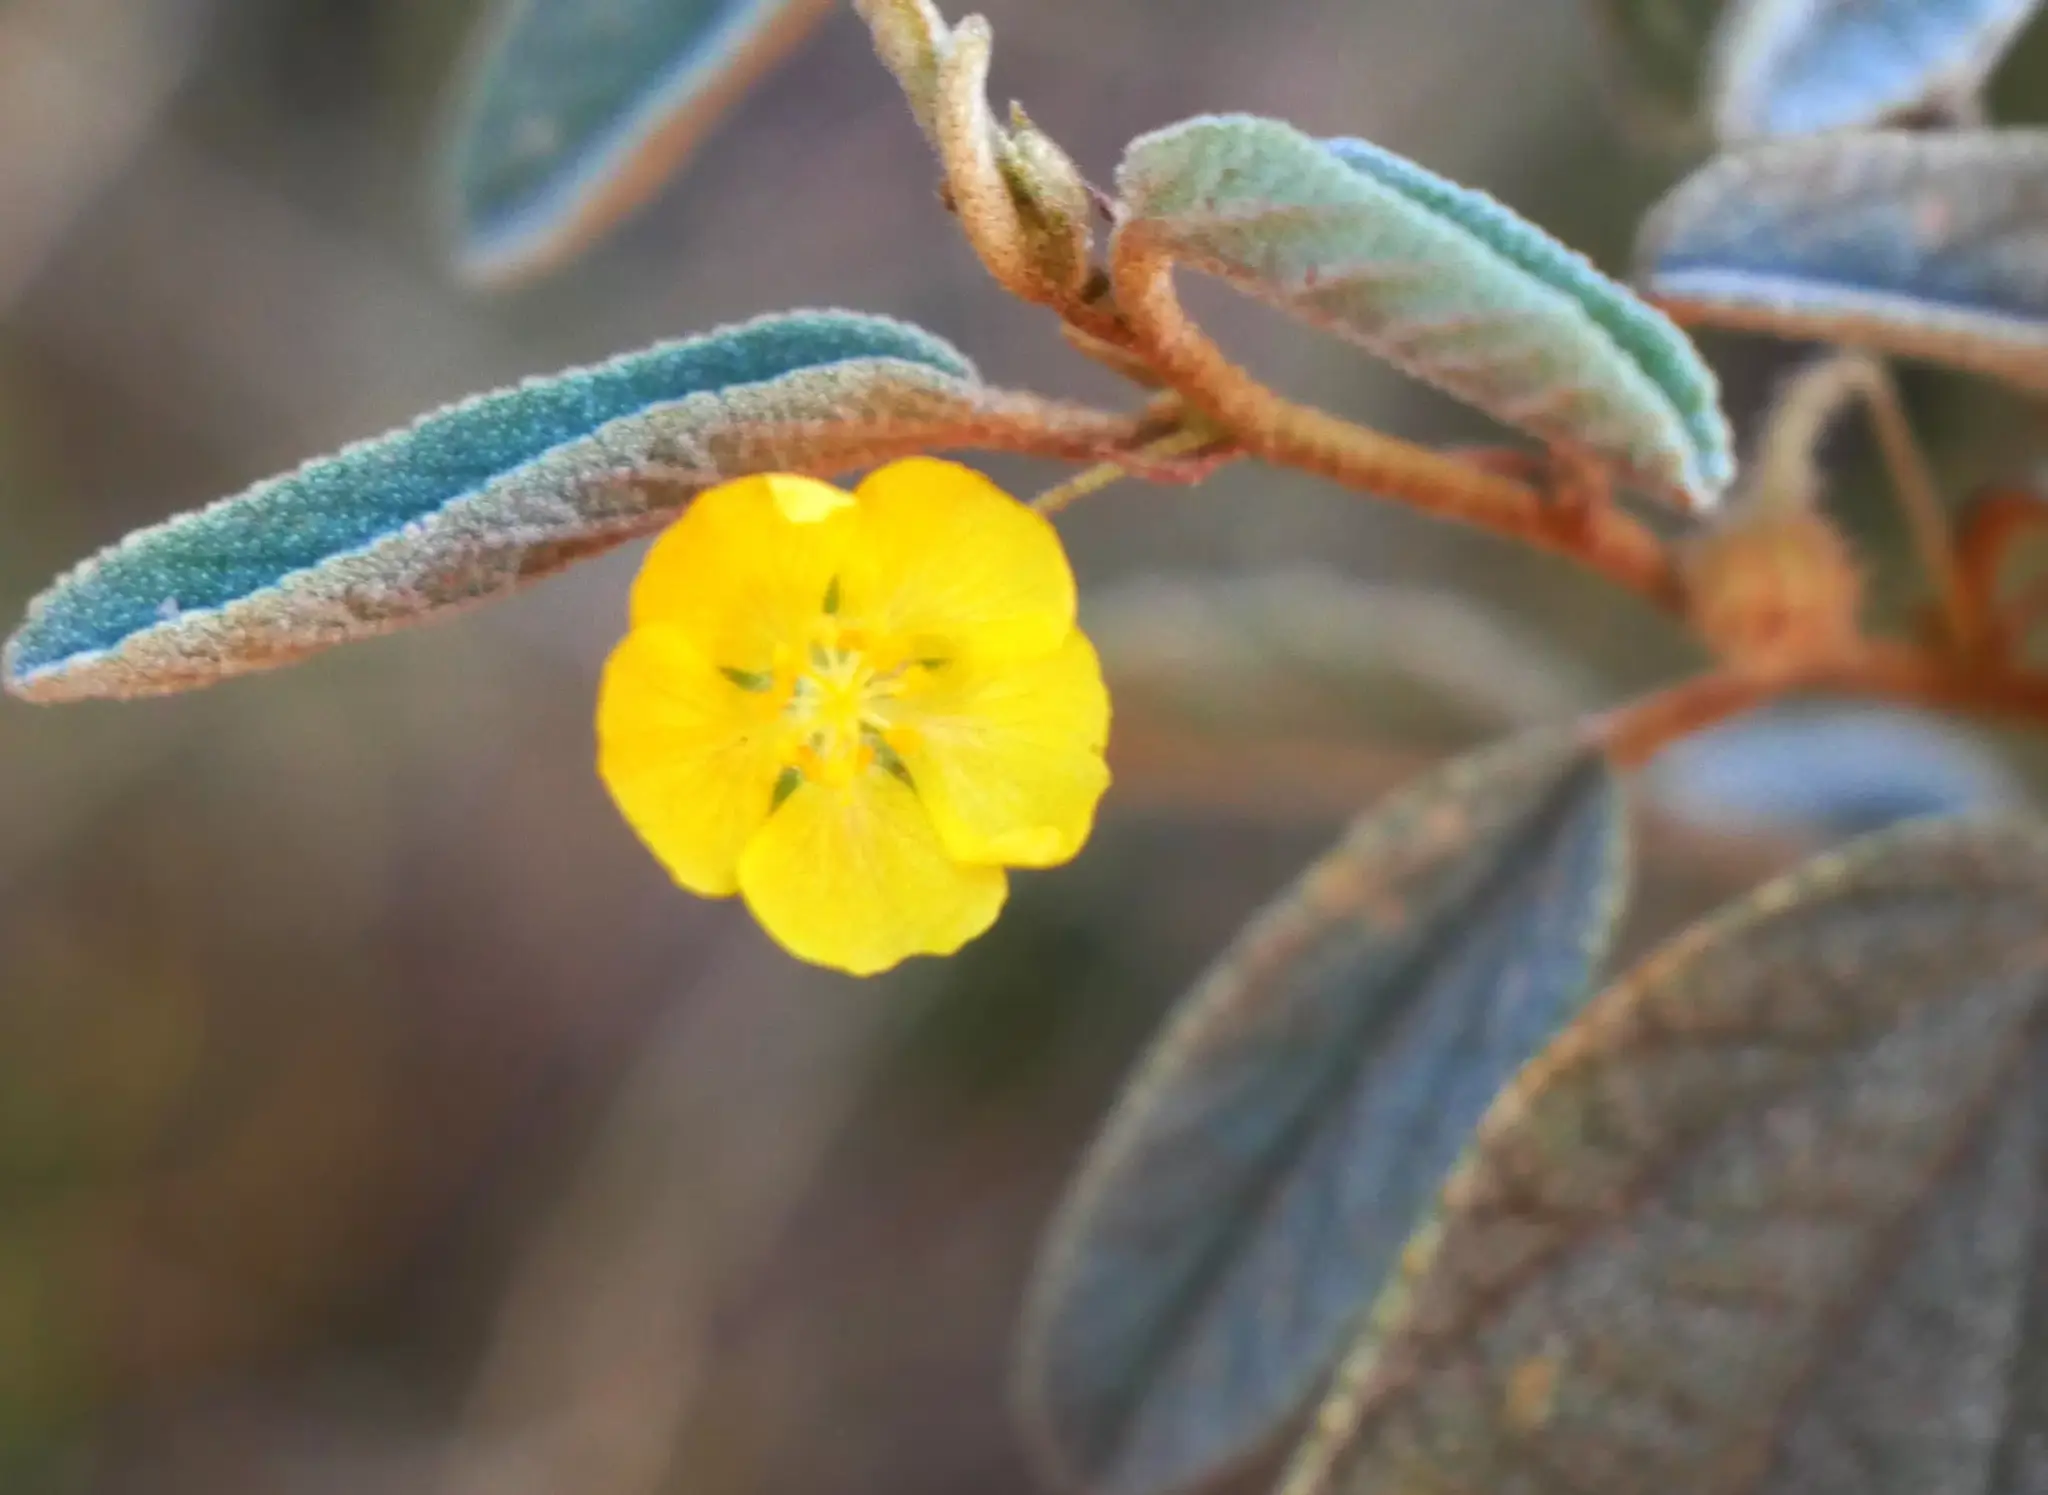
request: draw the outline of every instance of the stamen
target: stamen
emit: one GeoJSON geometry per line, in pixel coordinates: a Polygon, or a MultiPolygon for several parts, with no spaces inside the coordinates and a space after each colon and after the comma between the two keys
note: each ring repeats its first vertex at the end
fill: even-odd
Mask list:
{"type": "Polygon", "coordinates": [[[770,813],[779,808],[803,782],[803,775],[799,768],[794,765],[788,765],[783,768],[776,780],[772,791],[770,813]]]}
{"type": "Polygon", "coordinates": [[[823,612],[828,615],[834,615],[839,611],[841,597],[840,579],[836,574],[829,583],[823,599],[823,612]]]}
{"type": "MultiPolygon", "coordinates": [[[[915,792],[915,779],[890,738],[898,729],[892,720],[898,698],[914,670],[943,668],[951,661],[941,658],[905,658],[886,644],[885,667],[878,668],[863,630],[834,621],[820,622],[813,637],[801,646],[810,663],[791,678],[784,714],[787,725],[790,759],[804,781],[842,787],[878,767],[915,792]]],[[[827,614],[837,609],[842,599],[836,577],[825,597],[827,614]]]]}
{"type": "Polygon", "coordinates": [[[888,742],[879,728],[870,722],[864,722],[861,729],[863,742],[872,753],[875,763],[915,792],[916,785],[908,768],[894,747],[888,742]]]}
{"type": "Polygon", "coordinates": [[[730,681],[741,689],[751,693],[761,693],[770,690],[774,683],[774,674],[768,671],[748,671],[730,667],[721,667],[721,673],[730,681]]]}

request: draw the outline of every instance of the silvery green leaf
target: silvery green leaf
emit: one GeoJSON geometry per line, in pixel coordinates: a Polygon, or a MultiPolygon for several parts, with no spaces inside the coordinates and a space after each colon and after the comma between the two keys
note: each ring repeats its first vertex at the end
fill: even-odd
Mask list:
{"type": "Polygon", "coordinates": [[[1718,135],[1728,141],[1795,135],[1874,125],[1931,105],[1974,100],[1984,80],[2037,8],[2040,0],[1735,0],[1717,33],[1712,71],[1713,116],[1718,135]]]}
{"type": "Polygon", "coordinates": [[[1626,852],[1619,787],[1604,762],[1564,734],[1543,733],[1456,763],[1363,815],[1340,844],[1250,925],[1183,1002],[1138,1068],[1062,1206],[1041,1258],[1024,1325],[1018,1388],[1021,1411],[1042,1457],[1065,1485],[1110,1495],[1157,1495],[1195,1485],[1259,1450],[1310,1402],[1491,1096],[1580,1004],[1604,951],[1620,904],[1626,852]]]}
{"type": "Polygon", "coordinates": [[[2048,389],[2048,130],[1944,133],[1877,131],[1775,141],[1711,162],[1669,194],[1648,217],[1639,240],[1637,284],[1682,321],[1839,343],[1976,370],[2034,390],[2048,389]]]}
{"type": "Polygon", "coordinates": [[[1680,331],[1580,257],[1498,203],[1362,141],[1318,142],[1275,120],[1229,116],[1196,118],[1133,141],[1118,174],[1129,216],[1120,233],[1141,232],[1175,258],[1352,342],[1509,424],[1565,448],[1592,454],[1633,482],[1700,508],[1713,502],[1733,475],[1731,443],[1712,374],[1680,331]]]}
{"type": "Polygon", "coordinates": [[[1577,1495],[2020,1495],[2048,1477],[2041,1318],[2048,1301],[2048,1055],[2042,1025],[2048,1006],[2048,837],[2037,824],[1924,822],[1878,834],[1775,883],[1683,935],[1593,1001],[1495,1103],[1444,1191],[1441,1215],[1410,1244],[1403,1281],[1380,1302],[1282,1489],[1289,1495],[1407,1490],[1572,1491],[1577,1495]]]}
{"type": "Polygon", "coordinates": [[[1955,728],[1932,716],[1897,709],[1865,706],[1791,709],[1744,719],[1685,739],[1660,753],[1645,778],[1659,808],[1682,819],[1716,830],[1803,829],[1841,835],[1869,832],[1902,820],[1923,816],[2010,813],[2023,808],[2027,799],[2013,775],[1996,757],[1955,728]]]}
{"type": "Polygon", "coordinates": [[[772,316],[474,397],[129,537],[71,571],[31,604],[27,619],[6,646],[0,677],[11,692],[36,700],[151,694],[188,688],[410,624],[496,596],[666,523],[704,486],[754,471],[828,472],[924,450],[992,423],[1009,397],[979,384],[970,365],[945,342],[899,321],[836,311],[772,316]]]}
{"type": "Polygon", "coordinates": [[[482,27],[458,88],[439,182],[457,266],[468,277],[487,283],[514,281],[567,259],[658,190],[737,96],[811,28],[826,0],[500,0],[482,27]]]}

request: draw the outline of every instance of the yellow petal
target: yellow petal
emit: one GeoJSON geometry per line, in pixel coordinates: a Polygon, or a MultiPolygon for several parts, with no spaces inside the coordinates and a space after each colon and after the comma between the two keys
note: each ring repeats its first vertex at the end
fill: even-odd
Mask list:
{"type": "Polygon", "coordinates": [[[741,854],[738,880],[749,907],[775,940],[803,959],[865,976],[888,968],[914,954],[949,954],[990,927],[1007,893],[1006,876],[999,868],[959,865],[947,857],[917,796],[892,775],[873,769],[845,787],[805,782],[786,799],[741,854]]]}
{"type": "Polygon", "coordinates": [[[968,467],[931,458],[911,458],[877,469],[857,488],[861,533],[848,565],[849,593],[859,614],[881,633],[912,641],[931,640],[985,657],[1028,657],[1050,652],[1071,632],[1076,606],[1074,579],[1057,534],[1047,520],[968,467]]]}
{"type": "Polygon", "coordinates": [[[634,627],[658,621],[686,631],[717,664],[749,671],[767,671],[802,648],[845,559],[855,529],[857,512],[852,495],[811,478],[769,473],[721,485],[701,494],[652,547],[632,591],[631,616],[634,627]]]}
{"type": "Polygon", "coordinates": [[[1110,780],[1103,753],[1107,741],[1109,702],[1097,656],[1086,638],[1078,631],[1043,659],[994,663],[962,661],[930,672],[903,701],[900,732],[890,733],[949,854],[960,861],[1042,867],[1071,860],[1088,837],[1097,804],[1110,780]]]}
{"type": "Polygon", "coordinates": [[[705,896],[727,896],[738,890],[737,867],[742,848],[766,821],[780,767],[780,720],[775,702],[763,693],[745,691],[722,674],[687,633],[670,624],[634,628],[613,652],[602,677],[597,718],[600,775],[628,822],[682,886],[705,896]]]}

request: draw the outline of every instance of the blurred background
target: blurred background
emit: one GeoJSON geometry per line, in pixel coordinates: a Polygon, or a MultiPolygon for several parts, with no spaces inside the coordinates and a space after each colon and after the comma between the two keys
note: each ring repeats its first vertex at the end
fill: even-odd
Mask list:
{"type": "MultiPolygon", "coordinates": [[[[1036,1485],[1004,1414],[1006,1343],[1039,1228],[1121,1072],[1166,1006],[1235,927],[1380,790],[1509,726],[1596,706],[1689,666],[1689,647],[1663,622],[1554,565],[1294,477],[1238,467],[1196,491],[1115,488],[1062,520],[1117,687],[1116,787],[1088,852],[1068,869],[1021,877],[1003,922],[959,958],[863,983],[793,963],[736,908],[677,893],[614,814],[592,771],[591,706],[637,554],[610,556],[485,613],[184,698],[49,710],[0,701],[0,1490],[214,1495],[1029,1491],[1036,1485]]],[[[470,391],[772,308],[837,304],[906,316],[958,342],[995,381],[1123,403],[1128,396],[985,282],[938,204],[925,148],[850,12],[835,14],[711,136],[690,173],[624,232],[543,286],[487,300],[443,274],[421,186],[444,83],[476,8],[467,0],[0,0],[0,617],[11,620],[54,572],[121,534],[470,391]]],[[[1318,133],[1362,134],[1499,195],[1614,269],[1640,212],[1685,162],[1629,142],[1603,99],[1595,19],[1567,0],[986,0],[998,39],[995,96],[1016,97],[1101,180],[1130,135],[1207,108],[1280,113],[1318,133]]],[[[1343,349],[1193,286],[1225,342],[1283,388],[1430,441],[1487,440],[1483,426],[1343,349]]],[[[1796,853],[1792,834],[1712,835],[1651,815],[1634,946],[1796,853]]],[[[1955,468],[2012,471],[2033,433],[2001,395],[1916,382],[1955,468]]],[[[1732,406],[1753,407],[1779,355],[1727,348],[1732,406]]],[[[1856,491],[1883,590],[1902,574],[1889,518],[1856,491]]],[[[1052,467],[999,463],[1018,493],[1058,480],[1052,467]]]]}

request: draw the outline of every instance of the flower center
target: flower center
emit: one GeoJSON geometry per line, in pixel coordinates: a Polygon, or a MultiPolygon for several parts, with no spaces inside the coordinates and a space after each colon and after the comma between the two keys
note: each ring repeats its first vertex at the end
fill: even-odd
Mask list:
{"type": "Polygon", "coordinates": [[[842,627],[827,617],[809,642],[804,664],[793,678],[783,712],[795,740],[789,763],[806,779],[841,786],[876,763],[900,775],[905,771],[888,739],[894,701],[906,667],[879,668],[859,630],[842,627]]]}
{"type": "Polygon", "coordinates": [[[902,692],[918,673],[938,666],[939,660],[915,658],[894,639],[880,639],[839,615],[839,587],[833,582],[802,643],[781,645],[771,670],[756,672],[728,669],[724,672],[735,685],[752,692],[772,693],[786,737],[784,768],[776,789],[777,804],[804,781],[844,786],[876,766],[910,784],[910,774],[897,750],[908,741],[909,729],[902,722],[902,692]]]}

